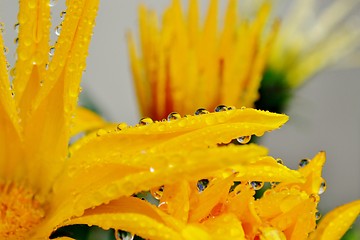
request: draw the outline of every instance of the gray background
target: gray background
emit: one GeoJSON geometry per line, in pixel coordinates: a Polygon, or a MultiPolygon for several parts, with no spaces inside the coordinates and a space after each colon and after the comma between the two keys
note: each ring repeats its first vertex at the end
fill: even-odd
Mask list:
{"type": "MultiPolygon", "coordinates": [[[[321,208],[326,211],[339,205],[360,198],[360,149],[360,111],[359,107],[360,99],[360,83],[359,79],[360,69],[327,70],[315,77],[307,84],[298,91],[290,106],[288,113],[290,120],[282,129],[265,135],[263,144],[268,147],[272,156],[282,158],[289,167],[296,168],[298,161],[303,158],[310,158],[321,150],[325,150],[327,154],[327,161],[324,171],[324,177],[327,181],[327,190],[321,197],[321,208]]],[[[137,31],[137,6],[141,2],[159,11],[167,6],[171,2],[167,0],[129,1],[109,0],[102,0],[87,63],[87,69],[83,76],[83,92],[90,95],[107,116],[108,120],[135,124],[139,119],[128,62],[125,38],[125,32],[130,29],[137,31]]],[[[16,23],[17,7],[17,1],[11,0],[0,0],[0,20],[6,23],[5,41],[10,50],[8,57],[11,63],[13,62],[15,32],[12,26],[16,23]]],[[[60,22],[59,14],[64,8],[64,3],[60,1],[53,9],[53,29],[60,22]]],[[[200,1],[206,5],[208,1],[200,1]]]]}

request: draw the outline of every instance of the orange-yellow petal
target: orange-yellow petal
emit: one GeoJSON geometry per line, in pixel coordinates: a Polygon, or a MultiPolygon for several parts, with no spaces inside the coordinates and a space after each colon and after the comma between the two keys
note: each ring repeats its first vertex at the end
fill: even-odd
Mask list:
{"type": "Polygon", "coordinates": [[[336,208],[324,216],[319,223],[315,232],[310,235],[310,239],[318,240],[333,239],[340,239],[346,232],[351,226],[359,215],[360,213],[360,199],[355,201],[351,202],[336,208]]]}
{"type": "Polygon", "coordinates": [[[239,220],[234,214],[228,213],[230,214],[223,214],[214,218],[211,218],[203,222],[203,224],[202,224],[207,230],[212,235],[213,239],[224,239],[245,240],[245,236],[243,228],[240,221],[239,220]]]}
{"type": "Polygon", "coordinates": [[[106,126],[107,124],[104,119],[95,113],[87,109],[82,107],[78,107],[76,110],[75,115],[74,121],[73,121],[71,129],[71,135],[73,136],[79,133],[88,131],[100,128],[106,126]]]}

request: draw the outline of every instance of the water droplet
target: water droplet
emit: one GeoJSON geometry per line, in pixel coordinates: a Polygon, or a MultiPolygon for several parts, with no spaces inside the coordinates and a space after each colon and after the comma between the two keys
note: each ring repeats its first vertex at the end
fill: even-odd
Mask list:
{"type": "Polygon", "coordinates": [[[282,159],[281,158],[277,158],[276,161],[278,164],[284,165],[284,163],[282,159]]]}
{"type": "Polygon", "coordinates": [[[254,181],[250,182],[251,187],[255,190],[260,190],[264,185],[264,183],[259,181],[254,181]]]}
{"type": "Polygon", "coordinates": [[[14,25],[14,30],[17,32],[19,32],[19,28],[20,24],[19,22],[15,24],[14,25]]]}
{"type": "Polygon", "coordinates": [[[159,188],[155,188],[150,190],[151,195],[155,198],[155,199],[160,200],[163,194],[164,186],[160,186],[159,188]]]}
{"type": "Polygon", "coordinates": [[[228,108],[226,109],[231,110],[235,110],[237,108],[234,106],[228,106],[228,108]]]}
{"type": "Polygon", "coordinates": [[[42,87],[44,83],[44,81],[42,79],[40,82],[40,87],[42,87]]]}
{"type": "Polygon", "coordinates": [[[148,117],[145,117],[141,119],[140,118],[139,125],[147,125],[153,123],[153,120],[152,119],[148,117]]]}
{"type": "Polygon", "coordinates": [[[60,14],[60,19],[63,20],[64,20],[64,19],[66,15],[66,11],[62,11],[60,14]]]}
{"type": "Polygon", "coordinates": [[[99,129],[96,134],[97,136],[101,136],[106,134],[108,132],[104,129],[99,129]]]}
{"type": "Polygon", "coordinates": [[[5,55],[7,55],[9,50],[8,49],[8,48],[4,46],[3,50],[5,55]]]}
{"type": "Polygon", "coordinates": [[[55,6],[56,5],[58,0],[50,0],[49,5],[51,7],[55,6]]]}
{"type": "Polygon", "coordinates": [[[308,159],[303,159],[299,161],[299,167],[302,167],[300,168],[304,167],[309,164],[310,160],[308,159]]]}
{"type": "Polygon", "coordinates": [[[224,105],[219,105],[213,110],[216,112],[221,112],[229,110],[228,109],[228,107],[224,105]]]}
{"type": "Polygon", "coordinates": [[[117,130],[121,130],[120,131],[128,127],[129,126],[125,123],[119,123],[117,126],[117,130]]]}
{"type": "Polygon", "coordinates": [[[5,30],[5,26],[3,22],[0,22],[0,31],[2,34],[5,30]]]}
{"type": "Polygon", "coordinates": [[[60,36],[61,28],[62,30],[62,25],[61,24],[57,26],[56,26],[55,30],[55,34],[58,36],[60,36]]]}
{"type": "Polygon", "coordinates": [[[169,121],[176,120],[181,118],[181,115],[179,113],[175,112],[171,112],[167,117],[168,122],[169,121]]]}
{"type": "Polygon", "coordinates": [[[274,187],[280,183],[278,182],[270,182],[271,187],[274,187]]]}
{"type": "Polygon", "coordinates": [[[134,235],[129,232],[128,232],[121,230],[116,230],[115,233],[115,239],[118,240],[132,240],[134,239],[134,235]]]}
{"type": "Polygon", "coordinates": [[[155,172],[155,169],[152,167],[150,167],[149,171],[151,172],[155,172]]]}
{"type": "Polygon", "coordinates": [[[7,63],[6,61],[6,66],[7,70],[9,70],[11,66],[8,61],[7,63]]]}
{"type": "Polygon", "coordinates": [[[309,197],[312,201],[318,203],[320,200],[320,198],[318,194],[311,194],[309,197]]]}
{"type": "Polygon", "coordinates": [[[53,45],[49,50],[49,55],[52,56],[53,56],[55,52],[55,48],[53,45]]]}
{"type": "Polygon", "coordinates": [[[209,183],[209,180],[207,179],[202,179],[198,181],[197,184],[197,188],[199,192],[200,192],[204,191],[207,187],[209,183]]]}
{"type": "Polygon", "coordinates": [[[48,70],[49,66],[49,63],[46,63],[45,65],[45,69],[48,70]]]}
{"type": "Polygon", "coordinates": [[[19,38],[18,37],[14,39],[14,43],[17,44],[18,44],[19,40],[19,38]]]}
{"type": "Polygon", "coordinates": [[[250,142],[251,138],[251,135],[247,136],[242,136],[238,138],[237,139],[238,143],[242,144],[246,144],[250,142]]]}
{"type": "Polygon", "coordinates": [[[326,184],[325,180],[323,180],[320,185],[318,193],[319,195],[325,192],[326,190],[326,184]]]}
{"type": "Polygon", "coordinates": [[[319,220],[321,217],[322,216],[320,212],[318,210],[315,214],[315,220],[319,220]]]}
{"type": "Polygon", "coordinates": [[[210,112],[208,111],[204,108],[200,108],[196,110],[194,114],[196,115],[200,115],[207,114],[210,112]]]}

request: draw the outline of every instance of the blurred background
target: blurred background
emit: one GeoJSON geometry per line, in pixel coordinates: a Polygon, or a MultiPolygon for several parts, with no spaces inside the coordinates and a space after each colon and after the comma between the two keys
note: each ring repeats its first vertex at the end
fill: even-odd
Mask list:
{"type": "MultiPolygon", "coordinates": [[[[297,91],[288,108],[287,113],[290,117],[289,122],[281,129],[265,135],[262,139],[262,144],[268,147],[272,156],[282,158],[286,165],[292,168],[296,168],[299,160],[305,158],[311,158],[319,151],[324,149],[327,153],[327,162],[325,166],[323,176],[327,182],[327,190],[321,197],[320,208],[324,213],[341,204],[360,198],[360,70],[359,57],[356,62],[350,61],[350,65],[341,63],[333,68],[322,72],[314,77],[297,91]]],[[[141,2],[160,13],[170,4],[170,0],[152,0],[112,1],[101,1],[100,8],[87,62],[87,68],[83,76],[83,90],[82,94],[96,104],[107,120],[117,122],[126,122],[130,124],[136,124],[139,119],[138,108],[134,91],[125,37],[126,31],[131,30],[137,33],[137,7],[141,2]]],[[[6,30],[4,34],[5,44],[9,48],[8,59],[10,63],[14,63],[15,46],[14,41],[16,34],[13,26],[16,22],[18,2],[13,0],[0,0],[0,21],[5,23],[6,30]]],[[[53,30],[60,22],[60,12],[66,9],[63,1],[59,1],[52,9],[53,13],[53,30]]],[[[201,9],[205,11],[209,1],[201,0],[201,9]]],[[[221,1],[222,13],[228,1],[221,1]]],[[[56,40],[56,34],[52,35],[52,41],[56,40]]],[[[318,1],[325,5],[329,1],[318,1]]],[[[286,12],[286,6],[281,11],[286,12]]]]}

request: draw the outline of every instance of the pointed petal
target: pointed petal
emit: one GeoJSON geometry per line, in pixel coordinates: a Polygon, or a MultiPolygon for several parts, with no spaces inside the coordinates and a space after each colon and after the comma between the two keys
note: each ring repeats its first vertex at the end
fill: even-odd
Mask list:
{"type": "Polygon", "coordinates": [[[37,1],[20,1],[18,20],[19,22],[19,38],[17,52],[17,59],[15,67],[14,85],[14,89],[16,93],[15,97],[18,105],[22,110],[20,113],[24,121],[29,114],[31,105],[41,86],[40,81],[45,81],[45,66],[48,61],[49,55],[49,42],[50,38],[49,31],[51,25],[50,20],[50,10],[49,1],[45,0],[41,0],[37,1]]]}
{"type": "Polygon", "coordinates": [[[93,207],[117,198],[123,196],[129,196],[135,193],[154,188],[163,185],[176,183],[180,179],[187,181],[195,181],[199,179],[212,177],[216,171],[244,162],[251,161],[266,153],[266,149],[253,145],[248,145],[244,146],[233,146],[217,148],[212,148],[188,152],[183,151],[171,153],[141,154],[127,157],[123,155],[113,156],[113,159],[102,159],[101,162],[73,169],[69,169],[59,180],[55,186],[53,203],[52,209],[62,209],[61,213],[56,214],[61,220],[66,219],[72,216],[80,216],[85,209],[93,207]],[[131,162],[135,162],[132,166],[131,167],[131,162]],[[202,161],[200,165],[198,161],[202,161]]]}
{"type": "Polygon", "coordinates": [[[27,155],[25,158],[28,165],[28,172],[30,184],[39,190],[40,194],[47,192],[52,185],[55,177],[62,171],[63,166],[68,154],[68,144],[70,133],[70,123],[74,112],[79,91],[79,83],[81,78],[81,74],[85,66],[85,60],[95,18],[98,4],[98,0],[84,0],[80,1],[71,1],[68,7],[66,17],[63,23],[62,30],[57,42],[55,55],[46,72],[46,81],[41,88],[33,105],[33,113],[24,126],[25,138],[25,148],[27,155]]]}
{"type": "Polygon", "coordinates": [[[233,183],[234,176],[231,176],[225,179],[215,179],[211,181],[209,185],[203,192],[199,193],[196,204],[193,204],[190,209],[190,217],[189,222],[198,222],[210,215],[213,209],[219,204],[223,204],[228,194],[230,188],[233,183]]]}
{"type": "Polygon", "coordinates": [[[107,124],[104,119],[95,113],[87,109],[82,107],[78,107],[76,110],[75,117],[72,128],[71,129],[71,135],[73,136],[81,132],[84,132],[100,128],[106,126],[107,124]]]}
{"type": "Polygon", "coordinates": [[[72,157],[70,164],[76,165],[80,165],[87,162],[91,162],[95,159],[100,158],[104,158],[120,152],[124,154],[135,154],[147,151],[160,151],[165,152],[176,151],[182,148],[189,150],[193,149],[206,148],[210,146],[217,146],[218,143],[226,142],[227,143],[236,138],[241,136],[256,135],[262,135],[265,131],[269,131],[279,127],[289,118],[285,115],[272,113],[251,109],[245,109],[241,110],[234,110],[223,112],[213,113],[196,116],[191,116],[168,122],[159,122],[143,126],[123,129],[120,131],[112,131],[108,132],[103,130],[88,136],[79,141],[72,146],[70,150],[72,157]]]}
{"type": "MultiPolygon", "coordinates": [[[[20,120],[16,109],[15,102],[11,95],[12,94],[9,79],[7,68],[7,62],[3,51],[0,51],[0,124],[1,128],[0,133],[0,179],[17,180],[19,176],[21,176],[25,169],[23,159],[21,156],[22,149],[20,148],[21,144],[20,142],[22,138],[20,120]]],[[[0,50],[4,49],[4,44],[1,31],[0,32],[0,50]]]]}
{"type": "Polygon", "coordinates": [[[310,235],[310,239],[324,240],[327,239],[340,239],[346,232],[356,220],[360,213],[360,199],[355,201],[351,202],[336,208],[324,216],[321,220],[315,232],[310,235]]]}
{"type": "MultiPolygon", "coordinates": [[[[149,203],[133,197],[123,197],[92,209],[87,209],[82,216],[68,220],[62,223],[60,221],[56,227],[77,224],[82,224],[95,225],[107,229],[111,228],[123,230],[140,236],[146,239],[150,238],[153,239],[165,239],[163,240],[172,239],[182,239],[179,233],[186,226],[177,220],[163,213],[154,206],[149,203]]],[[[51,218],[47,223],[48,225],[51,221],[51,218]]]]}
{"type": "Polygon", "coordinates": [[[227,239],[246,240],[245,235],[241,223],[235,215],[231,214],[223,214],[214,218],[211,218],[203,223],[203,224],[211,234],[214,239],[227,239]]]}

